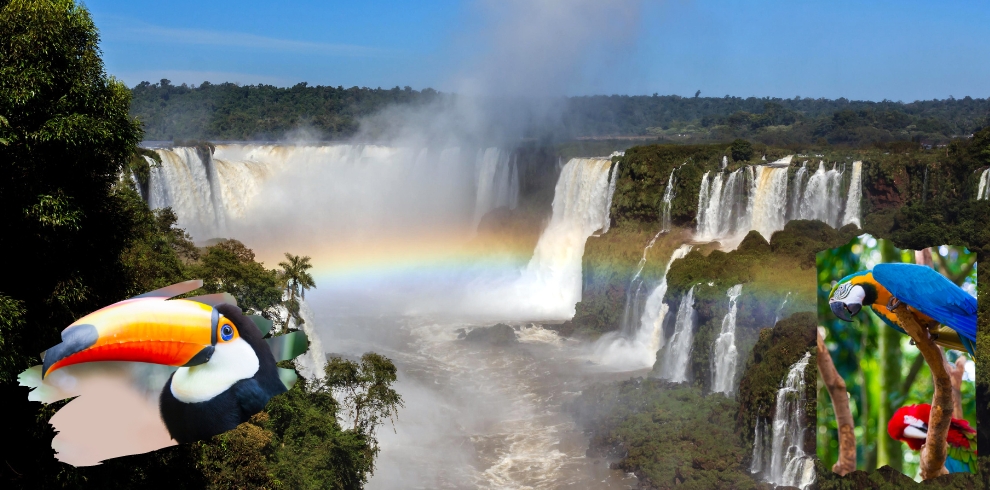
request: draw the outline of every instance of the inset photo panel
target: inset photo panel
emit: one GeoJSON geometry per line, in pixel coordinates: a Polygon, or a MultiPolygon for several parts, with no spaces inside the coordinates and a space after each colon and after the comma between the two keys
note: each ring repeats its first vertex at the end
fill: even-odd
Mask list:
{"type": "Polygon", "coordinates": [[[888,466],[918,481],[943,473],[976,473],[977,437],[975,379],[977,304],[977,254],[959,246],[945,245],[919,250],[898,249],[891,241],[864,234],[837,248],[820,252],[816,255],[819,335],[818,342],[817,454],[825,467],[843,475],[856,470],[872,471],[888,466]]]}

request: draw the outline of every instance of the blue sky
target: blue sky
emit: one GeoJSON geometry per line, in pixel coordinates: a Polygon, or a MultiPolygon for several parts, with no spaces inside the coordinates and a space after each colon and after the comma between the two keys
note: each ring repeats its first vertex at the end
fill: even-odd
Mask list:
{"type": "Polygon", "coordinates": [[[666,94],[722,96],[836,97],[903,100],[990,95],[990,7],[985,0],[933,2],[901,1],[861,2],[743,1],[550,0],[330,1],[262,2],[243,0],[150,2],[109,0],[86,1],[100,30],[107,70],[130,85],[167,78],[176,83],[222,82],[263,83],[287,86],[304,81],[314,85],[431,87],[446,91],[527,91],[573,95],[596,94],[666,94]]]}

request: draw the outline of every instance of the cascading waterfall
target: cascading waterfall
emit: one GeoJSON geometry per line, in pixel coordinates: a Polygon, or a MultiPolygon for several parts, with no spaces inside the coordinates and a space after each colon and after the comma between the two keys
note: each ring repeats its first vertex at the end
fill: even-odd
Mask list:
{"type": "Polygon", "coordinates": [[[662,233],[662,231],[656,234],[648,243],[644,249],[642,257],[638,263],[635,270],[626,292],[626,300],[620,331],[624,336],[629,337],[633,334],[639,325],[638,321],[634,322],[633,319],[640,310],[640,302],[642,291],[643,282],[641,278],[641,273],[647,261],[647,254],[662,233]]]}
{"type": "Polygon", "coordinates": [[[612,199],[615,191],[619,170],[619,163],[616,163],[611,170],[611,175],[608,190],[608,195],[605,206],[605,217],[602,226],[601,234],[607,233],[610,228],[611,219],[610,212],[612,205],[612,199]]]}
{"type": "Polygon", "coordinates": [[[847,195],[842,194],[844,170],[834,165],[827,171],[824,162],[820,162],[817,170],[810,175],[805,163],[795,173],[792,179],[788,178],[790,156],[768,164],[745,167],[730,173],[720,172],[707,172],[702,178],[699,194],[695,239],[701,241],[720,241],[733,248],[751,230],[756,230],[769,240],[773,232],[783,229],[788,220],[799,219],[820,220],[836,228],[849,223],[860,224],[861,177],[862,161],[854,162],[847,195]]]}
{"type": "Polygon", "coordinates": [[[834,165],[831,170],[826,170],[824,162],[820,162],[818,169],[810,177],[804,190],[798,219],[818,220],[826,223],[833,227],[837,228],[841,226],[840,219],[842,206],[841,185],[842,172],[837,170],[834,165]]]}
{"type": "Polygon", "coordinates": [[[776,407],[773,424],[772,456],[766,478],[768,482],[780,486],[792,486],[805,489],[814,482],[815,474],[813,455],[807,455],[804,451],[806,432],[805,427],[806,419],[805,408],[806,401],[804,377],[806,368],[810,359],[810,353],[806,353],[803,357],[791,367],[777,395],[776,407]]]}
{"type": "Polygon", "coordinates": [[[737,301],[741,293],[742,285],[738,284],[730,288],[727,293],[730,303],[729,310],[723,318],[720,334],[715,343],[712,364],[713,372],[712,391],[721,393],[730,394],[734,391],[734,383],[738,354],[735,343],[736,325],[736,318],[738,310],[737,301]]]}
{"type": "Polygon", "coordinates": [[[309,380],[322,379],[325,375],[324,367],[326,363],[326,359],[325,352],[314,322],[314,315],[309,305],[305,300],[298,298],[300,308],[299,315],[303,319],[302,329],[306,334],[309,340],[309,347],[305,353],[296,359],[296,365],[299,370],[300,374],[309,380]]]}
{"type": "MultiPolygon", "coordinates": [[[[638,282],[636,293],[627,289],[627,310],[624,315],[623,328],[618,332],[609,332],[600,338],[595,347],[595,357],[603,364],[615,367],[630,368],[640,368],[652,366],[656,361],[657,353],[663,345],[662,325],[669,308],[664,299],[667,289],[667,280],[666,276],[675,260],[683,258],[692,249],[691,245],[682,245],[672,253],[665,268],[664,275],[655,288],[651,291],[642,307],[642,313],[637,324],[635,317],[641,303],[642,281],[638,282]],[[630,302],[630,294],[636,294],[631,307],[630,302]]],[[[636,282],[645,262],[646,250],[643,257],[632,282],[636,282]]]]}
{"type": "Polygon", "coordinates": [[[861,180],[862,166],[862,161],[854,161],[852,165],[852,171],[842,223],[843,225],[852,223],[859,227],[861,226],[860,219],[860,202],[862,198],[861,180]]]}
{"type": "Polygon", "coordinates": [[[802,165],[796,172],[792,180],[793,183],[788,206],[788,215],[789,219],[798,219],[800,213],[801,199],[803,195],[804,183],[807,172],[807,160],[802,165]]]}
{"type": "Polygon", "coordinates": [[[745,193],[745,184],[746,176],[743,169],[738,169],[724,177],[722,172],[718,173],[709,181],[709,172],[703,176],[699,198],[697,221],[697,239],[708,241],[731,235],[737,231],[748,226],[748,206],[745,193]]]}
{"type": "Polygon", "coordinates": [[[667,183],[662,200],[662,208],[661,233],[665,233],[670,231],[672,227],[671,209],[673,200],[676,196],[674,186],[676,182],[675,179],[675,173],[678,168],[672,169],[672,170],[667,183]]]}
{"type": "Polygon", "coordinates": [[[695,318],[693,290],[693,285],[680,303],[675,321],[675,330],[668,343],[665,347],[659,377],[674,382],[686,382],[688,377],[688,368],[693,340],[695,318]]]}
{"type": "Polygon", "coordinates": [[[762,417],[757,417],[756,425],[754,429],[754,444],[752,458],[750,468],[750,472],[757,475],[763,471],[765,466],[765,460],[767,460],[765,439],[770,438],[766,433],[766,425],[762,417]]]}
{"type": "MultiPolygon", "coordinates": [[[[160,166],[151,166],[147,199],[150,207],[154,209],[171,207],[179,219],[179,225],[196,237],[211,238],[224,234],[226,230],[227,216],[228,211],[224,198],[225,185],[228,176],[220,174],[221,169],[226,170],[226,166],[218,165],[209,154],[205,160],[196,148],[183,147],[170,150],[158,150],[162,162],[160,166]]],[[[249,199],[253,197],[240,194],[231,197],[243,197],[249,199]]]]}
{"type": "Polygon", "coordinates": [[[534,314],[549,318],[573,318],[576,303],[581,300],[582,272],[582,259],[587,238],[600,228],[604,218],[606,201],[608,196],[610,160],[576,158],[570,160],[563,168],[555,188],[551,219],[538,241],[532,258],[523,272],[516,289],[517,300],[534,314]]]}
{"type": "Polygon", "coordinates": [[[501,207],[507,207],[514,210],[518,205],[519,187],[517,165],[507,152],[503,152],[501,149],[492,147],[484,150],[479,150],[476,162],[477,174],[476,189],[477,187],[474,220],[475,228],[484,215],[494,209],[501,207]]]}
{"type": "Polygon", "coordinates": [[[978,187],[977,198],[979,200],[985,200],[990,199],[990,169],[987,169],[982,172],[978,187]]]}

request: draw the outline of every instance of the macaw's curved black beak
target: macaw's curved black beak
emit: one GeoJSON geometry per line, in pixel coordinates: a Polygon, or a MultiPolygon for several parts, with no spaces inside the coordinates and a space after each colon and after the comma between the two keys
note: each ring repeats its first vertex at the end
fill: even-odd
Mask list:
{"type": "Polygon", "coordinates": [[[833,312],[838,318],[847,322],[852,322],[852,317],[859,313],[863,305],[855,303],[849,304],[836,301],[830,303],[830,307],[833,312]]]}

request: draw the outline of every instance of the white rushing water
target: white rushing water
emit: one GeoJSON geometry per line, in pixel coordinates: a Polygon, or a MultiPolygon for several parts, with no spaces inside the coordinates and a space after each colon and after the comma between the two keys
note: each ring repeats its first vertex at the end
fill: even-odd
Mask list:
{"type": "Polygon", "coordinates": [[[497,148],[492,147],[484,150],[479,150],[477,158],[476,201],[474,211],[474,224],[476,228],[483,216],[493,209],[504,207],[514,209],[518,206],[519,192],[519,182],[517,166],[509,153],[497,148]]]}
{"type": "MultiPolygon", "coordinates": [[[[664,302],[667,289],[667,274],[675,261],[684,257],[691,251],[691,245],[682,245],[672,253],[665,269],[663,277],[646,298],[645,303],[640,300],[643,289],[642,281],[637,281],[645,261],[646,249],[630,285],[636,284],[636,290],[627,290],[627,304],[623,319],[623,328],[618,332],[608,332],[596,342],[594,356],[599,363],[617,369],[639,369],[652,367],[656,360],[657,352],[663,345],[662,325],[670,307],[664,302]],[[642,310],[637,322],[636,315],[640,312],[640,303],[642,310]],[[633,306],[629,305],[631,295],[633,306]]],[[[647,248],[652,247],[652,240],[647,248]]]]}
{"type": "Polygon", "coordinates": [[[735,247],[750,230],[757,230],[769,241],[773,232],[783,229],[787,222],[794,219],[820,220],[836,228],[849,223],[860,224],[861,177],[862,161],[854,162],[847,193],[842,193],[844,172],[835,165],[827,171],[824,162],[819,162],[818,169],[809,176],[806,164],[797,169],[792,178],[788,178],[790,157],[769,164],[743,167],[732,172],[708,172],[703,176],[699,192],[695,239],[701,241],[720,241],[729,248],[735,247]]]}
{"type": "Polygon", "coordinates": [[[671,170],[662,200],[661,209],[661,232],[669,232],[672,227],[671,209],[673,200],[676,196],[676,192],[674,188],[675,182],[675,175],[677,168],[671,170]]]}
{"type": "Polygon", "coordinates": [[[776,311],[775,315],[774,326],[781,320],[783,312],[785,307],[788,302],[791,292],[788,292],[785,297],[781,304],[776,311]]]}
{"type": "Polygon", "coordinates": [[[617,163],[612,167],[607,198],[605,205],[605,216],[602,225],[601,234],[605,234],[609,231],[611,223],[611,214],[612,200],[616,187],[619,171],[619,163],[617,163]]]}
{"type": "Polygon", "coordinates": [[[736,329],[736,318],[738,310],[737,302],[742,290],[742,284],[730,288],[727,293],[730,305],[727,313],[723,318],[720,334],[715,343],[712,364],[713,379],[712,384],[712,391],[727,394],[733,393],[735,389],[735,377],[738,359],[738,351],[735,343],[736,329]]]}
{"type": "Polygon", "coordinates": [[[181,147],[156,150],[163,160],[161,166],[152,166],[147,199],[152,208],[172,207],[179,218],[179,224],[197,240],[228,236],[244,237],[262,233],[261,228],[274,228],[292,221],[297,233],[305,233],[307,228],[317,227],[322,230],[366,229],[369,225],[396,232],[404,229],[450,227],[472,231],[486,213],[498,207],[516,208],[519,197],[519,172],[511,154],[498,148],[486,148],[473,153],[456,148],[434,149],[361,145],[281,145],[233,144],[217,145],[214,155],[201,154],[195,148],[181,147]]]}
{"type": "Polygon", "coordinates": [[[853,223],[858,227],[861,227],[860,218],[860,202],[862,198],[861,173],[862,173],[862,161],[854,161],[852,165],[852,175],[850,179],[848,194],[843,217],[841,225],[853,223]]]}
{"type": "Polygon", "coordinates": [[[767,454],[766,440],[770,438],[768,434],[765,422],[762,417],[758,417],[754,429],[754,445],[750,468],[750,472],[757,476],[763,472],[766,461],[770,458],[767,454]]]}
{"type": "Polygon", "coordinates": [[[982,200],[990,199],[990,169],[987,169],[982,172],[979,182],[978,186],[977,199],[982,200]]]}
{"type": "Polygon", "coordinates": [[[662,354],[661,365],[659,377],[675,382],[684,382],[688,380],[688,369],[693,341],[695,318],[696,314],[693,307],[694,303],[694,285],[682,299],[677,312],[674,331],[662,354]]]}
{"type": "Polygon", "coordinates": [[[792,365],[778,393],[773,423],[772,453],[769,467],[765,476],[767,481],[779,486],[792,486],[804,489],[811,485],[815,479],[814,455],[809,455],[804,452],[806,437],[814,437],[814,433],[808,434],[805,428],[806,420],[805,406],[806,401],[804,376],[811,354],[807,353],[798,361],[792,365]]]}
{"type": "Polygon", "coordinates": [[[639,325],[638,316],[641,309],[640,304],[643,291],[643,282],[641,276],[642,271],[647,261],[648,254],[655,244],[656,241],[663,232],[660,231],[647,244],[643,251],[643,255],[637,264],[634,273],[626,290],[626,298],[624,310],[619,330],[620,334],[625,337],[631,336],[639,325]]]}
{"type": "MultiPolygon", "coordinates": [[[[574,158],[563,167],[555,189],[551,219],[538,240],[533,256],[507,298],[516,304],[532,318],[568,319],[574,316],[576,303],[581,300],[582,274],[582,260],[586,241],[594,232],[600,229],[605,213],[605,204],[609,198],[609,169],[612,161],[606,159],[592,159],[574,158]]],[[[495,304],[496,311],[505,310],[502,306],[495,304]]]]}

